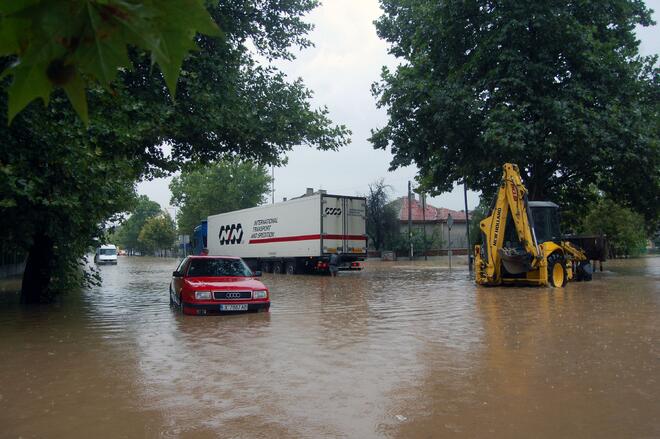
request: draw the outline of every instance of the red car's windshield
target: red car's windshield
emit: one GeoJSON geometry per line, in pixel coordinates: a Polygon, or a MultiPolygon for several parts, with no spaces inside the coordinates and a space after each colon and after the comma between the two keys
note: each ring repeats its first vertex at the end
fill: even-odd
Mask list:
{"type": "Polygon", "coordinates": [[[233,276],[248,277],[253,275],[253,274],[247,265],[240,259],[219,259],[205,258],[203,259],[192,259],[187,272],[187,276],[192,277],[212,277],[233,276]]]}

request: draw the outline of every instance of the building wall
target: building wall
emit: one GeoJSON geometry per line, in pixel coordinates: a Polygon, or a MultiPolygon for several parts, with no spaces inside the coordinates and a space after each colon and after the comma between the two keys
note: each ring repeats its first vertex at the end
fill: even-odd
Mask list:
{"type": "MultiPolygon", "coordinates": [[[[443,222],[441,223],[436,222],[430,223],[430,222],[426,224],[426,233],[429,238],[435,235],[441,242],[440,246],[437,245],[437,241],[433,244],[432,249],[437,250],[435,249],[445,250],[449,248],[449,233],[447,224],[443,222]]],[[[452,249],[467,249],[466,223],[462,223],[454,222],[451,232],[452,249]]],[[[412,230],[414,234],[423,234],[424,224],[416,223],[412,223],[412,230]]],[[[401,222],[400,231],[403,235],[407,236],[408,232],[408,224],[401,222]]]]}
{"type": "Polygon", "coordinates": [[[467,248],[466,223],[454,223],[451,230],[451,234],[450,234],[446,223],[443,223],[442,234],[443,232],[443,248],[449,248],[449,238],[451,237],[452,244],[451,247],[458,249],[463,249],[467,248]]]}

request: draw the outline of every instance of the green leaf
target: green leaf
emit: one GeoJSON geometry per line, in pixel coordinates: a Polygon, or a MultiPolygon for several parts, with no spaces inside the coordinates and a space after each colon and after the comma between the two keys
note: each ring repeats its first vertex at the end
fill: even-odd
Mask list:
{"type": "Polygon", "coordinates": [[[161,46],[168,60],[156,58],[164,77],[172,98],[174,98],[176,91],[176,87],[181,66],[184,58],[189,51],[196,48],[193,40],[193,36],[189,32],[187,40],[184,32],[176,31],[162,32],[162,37],[161,46]]]}
{"type": "Polygon", "coordinates": [[[89,123],[88,110],[86,95],[85,83],[79,74],[76,74],[67,84],[63,86],[65,92],[76,112],[86,125],[89,123]]]}
{"type": "Polygon", "coordinates": [[[33,100],[40,97],[44,100],[44,104],[48,104],[49,96],[52,90],[52,86],[46,75],[46,66],[41,64],[24,65],[19,63],[10,69],[8,73],[13,75],[14,79],[9,87],[8,94],[8,122],[10,123],[17,113],[19,112],[33,100]]]}
{"type": "Polygon", "coordinates": [[[120,38],[115,38],[113,33],[118,33],[116,29],[102,19],[95,7],[88,3],[87,9],[89,18],[89,22],[92,27],[94,32],[93,36],[94,40],[91,45],[83,46],[79,49],[79,58],[84,72],[92,74],[95,77],[104,85],[108,85],[116,78],[119,67],[130,67],[130,62],[125,42],[120,38]]]}
{"type": "Polygon", "coordinates": [[[20,50],[19,40],[18,36],[21,29],[24,28],[25,23],[20,20],[0,17],[0,56],[4,56],[16,53],[20,50]]]}
{"type": "MultiPolygon", "coordinates": [[[[49,91],[55,86],[68,86],[67,94],[79,97],[77,102],[72,103],[80,115],[84,114],[79,85],[90,86],[89,82],[97,82],[108,89],[121,68],[131,69],[127,46],[132,45],[148,51],[160,67],[170,92],[174,96],[180,68],[187,53],[195,49],[194,38],[196,31],[217,37],[223,35],[201,0],[70,0],[56,7],[54,0],[13,0],[0,3],[0,56],[17,56],[22,66],[4,74],[37,74],[29,69],[38,65],[44,69],[57,65],[74,66],[79,76],[74,84],[68,85],[69,75],[59,76],[44,72],[52,81],[49,91]]],[[[11,110],[19,111],[36,96],[43,96],[44,85],[39,83],[34,91],[23,90],[23,80],[15,84],[11,110]]]]}
{"type": "Polygon", "coordinates": [[[16,13],[31,7],[43,1],[44,0],[10,0],[12,1],[7,1],[0,4],[0,14],[4,14],[7,15],[16,13]]]}
{"type": "Polygon", "coordinates": [[[221,30],[209,14],[204,5],[203,0],[184,0],[180,2],[172,2],[173,7],[169,12],[174,16],[179,17],[179,26],[183,28],[193,29],[200,33],[212,36],[219,37],[223,36],[221,30]]]}

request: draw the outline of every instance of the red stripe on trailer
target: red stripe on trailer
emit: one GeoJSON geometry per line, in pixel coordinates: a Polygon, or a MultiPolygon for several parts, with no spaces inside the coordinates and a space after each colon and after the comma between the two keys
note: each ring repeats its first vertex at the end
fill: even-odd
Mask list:
{"type": "MultiPolygon", "coordinates": [[[[249,240],[248,244],[259,244],[263,243],[284,242],[296,241],[313,240],[321,239],[321,235],[317,234],[318,235],[303,235],[283,237],[265,238],[257,239],[253,239],[249,240]]],[[[358,240],[362,240],[366,241],[368,239],[366,237],[359,235],[324,235],[323,238],[326,239],[333,239],[358,240]]]]}
{"type": "Polygon", "coordinates": [[[296,241],[313,240],[320,239],[321,235],[303,235],[284,237],[265,238],[257,239],[253,239],[249,240],[249,244],[256,244],[278,242],[296,241]]]}

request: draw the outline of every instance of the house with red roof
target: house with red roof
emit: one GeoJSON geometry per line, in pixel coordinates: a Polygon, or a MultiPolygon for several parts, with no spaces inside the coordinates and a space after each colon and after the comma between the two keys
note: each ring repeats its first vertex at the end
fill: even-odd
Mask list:
{"type": "Polygon", "coordinates": [[[392,203],[398,211],[398,218],[400,225],[400,231],[403,235],[408,236],[408,229],[409,209],[412,222],[412,233],[422,235],[426,232],[426,236],[432,240],[431,251],[443,253],[449,248],[449,239],[451,235],[452,249],[460,253],[468,248],[466,233],[467,222],[465,211],[458,211],[441,207],[439,208],[422,202],[417,194],[413,194],[409,203],[408,196],[400,197],[392,203]],[[451,215],[453,222],[450,235],[448,220],[451,215]]]}

